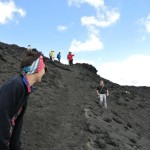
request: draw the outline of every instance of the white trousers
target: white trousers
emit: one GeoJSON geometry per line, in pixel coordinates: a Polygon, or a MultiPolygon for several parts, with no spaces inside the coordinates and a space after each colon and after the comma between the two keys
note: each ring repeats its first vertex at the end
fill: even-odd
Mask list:
{"type": "Polygon", "coordinates": [[[100,101],[99,100],[100,105],[106,108],[107,108],[107,107],[106,94],[101,94],[99,95],[99,99],[100,101]]]}

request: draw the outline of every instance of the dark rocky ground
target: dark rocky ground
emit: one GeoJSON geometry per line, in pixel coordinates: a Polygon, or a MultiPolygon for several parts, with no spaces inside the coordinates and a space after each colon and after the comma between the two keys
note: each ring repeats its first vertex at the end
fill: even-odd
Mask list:
{"type": "MultiPolygon", "coordinates": [[[[22,142],[24,150],[150,150],[150,88],[146,87],[126,87],[120,86],[105,79],[106,84],[110,91],[110,95],[108,98],[108,110],[102,110],[97,103],[97,98],[95,94],[95,90],[101,77],[96,74],[96,69],[90,65],[84,64],[77,64],[71,67],[56,62],[53,64],[47,59],[48,72],[43,79],[43,82],[36,85],[37,89],[30,97],[26,114],[24,120],[24,124],[22,134],[22,142]],[[129,90],[130,94],[124,92],[129,90]]],[[[27,50],[17,46],[0,43],[0,85],[13,76],[17,75],[19,72],[19,65],[22,54],[27,50]]]]}

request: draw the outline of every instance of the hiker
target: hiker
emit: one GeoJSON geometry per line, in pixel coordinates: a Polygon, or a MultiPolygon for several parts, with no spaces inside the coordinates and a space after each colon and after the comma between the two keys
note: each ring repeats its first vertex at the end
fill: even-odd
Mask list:
{"type": "Polygon", "coordinates": [[[102,79],[100,82],[100,85],[97,87],[96,92],[99,99],[99,102],[101,106],[107,108],[107,104],[106,97],[109,96],[109,92],[107,88],[104,84],[104,82],[102,79]]]}
{"type": "Polygon", "coordinates": [[[61,57],[61,53],[60,51],[57,55],[57,58],[60,63],[61,57]]]}
{"type": "Polygon", "coordinates": [[[49,55],[50,57],[50,61],[54,62],[55,56],[55,52],[53,51],[51,51],[49,55]]]}
{"type": "Polygon", "coordinates": [[[27,49],[28,51],[32,51],[31,45],[28,45],[27,49]]]}
{"type": "Polygon", "coordinates": [[[74,54],[71,53],[73,52],[69,52],[69,54],[67,56],[68,62],[69,60],[69,65],[72,66],[73,66],[73,58],[74,54]]]}
{"type": "Polygon", "coordinates": [[[32,87],[35,83],[40,82],[47,68],[46,68],[45,64],[45,60],[42,53],[38,52],[33,52],[29,51],[31,52],[27,52],[24,58],[21,63],[20,67],[22,72],[21,74],[14,77],[5,82],[0,88],[0,150],[21,150],[21,143],[20,139],[23,122],[23,118],[27,107],[28,98],[31,92],[32,93],[33,92],[32,87]]]}

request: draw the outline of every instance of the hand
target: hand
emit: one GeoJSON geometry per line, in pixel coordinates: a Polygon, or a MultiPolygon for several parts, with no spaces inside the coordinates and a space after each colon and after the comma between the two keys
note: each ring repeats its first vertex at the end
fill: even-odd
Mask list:
{"type": "Polygon", "coordinates": [[[109,93],[105,94],[108,96],[109,96],[109,93]]]}

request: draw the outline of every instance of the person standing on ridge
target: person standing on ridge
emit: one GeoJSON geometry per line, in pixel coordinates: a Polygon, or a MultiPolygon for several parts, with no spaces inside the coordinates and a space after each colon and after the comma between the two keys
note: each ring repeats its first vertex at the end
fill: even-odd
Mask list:
{"type": "Polygon", "coordinates": [[[104,84],[104,81],[102,80],[101,79],[100,84],[97,88],[96,91],[96,93],[99,99],[99,102],[101,106],[106,108],[107,110],[107,104],[106,97],[109,96],[109,92],[107,88],[104,84]]]}
{"type": "Polygon", "coordinates": [[[28,45],[27,49],[28,51],[32,51],[31,45],[28,45]]]}
{"type": "Polygon", "coordinates": [[[23,122],[23,118],[27,107],[28,98],[30,94],[33,90],[32,87],[35,83],[40,82],[47,69],[45,65],[45,60],[43,54],[39,52],[33,52],[29,51],[31,52],[27,52],[24,58],[21,63],[20,67],[22,72],[23,73],[19,75],[10,79],[6,82],[0,87],[0,150],[21,150],[21,143],[20,139],[23,122]]]}
{"type": "Polygon", "coordinates": [[[61,53],[60,51],[57,55],[57,58],[60,63],[61,57],[61,53]]]}
{"type": "Polygon", "coordinates": [[[51,62],[52,60],[52,50],[49,54],[50,60],[51,62]]]}
{"type": "Polygon", "coordinates": [[[49,55],[50,56],[50,60],[53,62],[54,62],[55,56],[55,52],[53,51],[51,51],[49,55]]]}
{"type": "Polygon", "coordinates": [[[69,65],[72,66],[73,66],[73,58],[74,54],[71,53],[73,52],[69,52],[69,54],[67,56],[68,62],[69,60],[69,65]]]}

